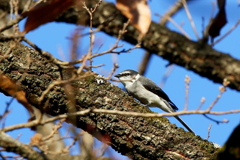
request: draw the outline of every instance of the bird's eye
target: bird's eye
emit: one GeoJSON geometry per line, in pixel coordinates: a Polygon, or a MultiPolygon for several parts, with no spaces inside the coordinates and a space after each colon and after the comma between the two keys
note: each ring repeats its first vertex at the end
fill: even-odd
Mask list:
{"type": "Polygon", "coordinates": [[[124,73],[123,76],[129,76],[131,74],[129,73],[124,73]]]}

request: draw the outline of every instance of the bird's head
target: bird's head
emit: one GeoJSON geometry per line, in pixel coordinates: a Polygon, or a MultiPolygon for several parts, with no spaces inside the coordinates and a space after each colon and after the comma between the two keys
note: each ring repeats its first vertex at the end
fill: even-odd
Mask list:
{"type": "Polygon", "coordinates": [[[126,86],[126,85],[134,83],[138,78],[140,76],[139,73],[133,70],[125,70],[116,75],[114,76],[116,77],[120,80],[123,85],[126,86]]]}

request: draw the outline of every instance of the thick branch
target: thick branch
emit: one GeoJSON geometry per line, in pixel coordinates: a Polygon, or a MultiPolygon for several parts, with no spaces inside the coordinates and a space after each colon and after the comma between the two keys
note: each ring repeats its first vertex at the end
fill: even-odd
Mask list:
{"type": "MultiPolygon", "coordinates": [[[[161,56],[165,59],[169,60],[170,63],[174,63],[193,71],[198,74],[211,80],[218,83],[222,83],[224,78],[226,78],[231,82],[229,86],[230,87],[237,90],[240,90],[240,61],[232,57],[228,54],[223,53],[215,50],[211,48],[211,46],[204,44],[200,42],[196,42],[189,40],[182,35],[178,33],[172,31],[167,28],[156,23],[152,22],[150,29],[146,36],[143,38],[142,47],[151,53],[154,53],[161,56]]],[[[94,14],[93,22],[93,26],[98,27],[101,25],[104,26],[100,29],[111,36],[118,36],[119,31],[122,27],[123,23],[127,21],[116,8],[114,4],[103,2],[99,7],[94,14]]],[[[88,13],[84,10],[75,9],[71,9],[64,13],[58,20],[58,21],[71,23],[85,25],[89,25],[88,13]]],[[[138,34],[139,34],[137,30],[131,26],[128,27],[128,32],[124,34],[123,39],[124,40],[135,45],[137,42],[138,34]]],[[[86,1],[88,6],[92,7],[96,4],[96,0],[86,1]]]]}
{"type": "Polygon", "coordinates": [[[32,148],[31,146],[24,144],[15,139],[14,139],[8,135],[2,132],[0,132],[0,146],[5,148],[7,152],[13,152],[18,154],[25,158],[29,159],[45,160],[47,158],[42,154],[33,149],[32,148]]]}
{"type": "MultiPolygon", "coordinates": [[[[222,83],[224,78],[226,78],[231,82],[229,86],[231,88],[240,91],[240,61],[232,57],[228,54],[217,51],[211,48],[211,46],[204,44],[200,42],[196,42],[189,40],[180,34],[172,31],[167,28],[156,23],[153,22],[147,35],[143,38],[142,47],[150,52],[161,56],[165,59],[169,60],[170,63],[174,63],[181,66],[193,71],[198,74],[211,80],[218,83],[222,83]]],[[[96,27],[102,26],[101,30],[108,34],[112,36],[118,36],[119,30],[122,29],[123,23],[127,21],[125,17],[121,15],[121,14],[112,3],[103,2],[94,13],[93,22],[93,26],[96,27]]],[[[89,25],[89,15],[86,10],[82,9],[72,8],[59,17],[57,21],[85,25],[89,25]]],[[[124,34],[123,39],[124,40],[135,45],[137,42],[139,32],[133,27],[129,25],[128,32],[124,34]]],[[[0,9],[8,9],[8,0],[0,0],[0,9]]],[[[88,6],[93,8],[97,2],[97,0],[90,0],[86,2],[88,6]]],[[[19,8],[21,9],[22,4],[19,8]]]]}
{"type": "MultiPolygon", "coordinates": [[[[40,108],[49,114],[53,116],[61,114],[93,108],[126,111],[143,112],[141,113],[151,112],[148,108],[141,105],[120,89],[106,81],[102,84],[98,84],[95,76],[90,76],[72,82],[70,86],[73,88],[68,95],[72,95],[75,102],[69,102],[63,86],[55,86],[46,96],[42,107],[38,105],[38,100],[44,90],[53,82],[60,79],[62,74],[63,79],[70,79],[75,72],[75,69],[63,69],[49,61],[34,50],[26,46],[19,44],[11,50],[7,57],[2,57],[5,53],[9,52],[10,42],[0,42],[0,71],[7,76],[18,83],[25,92],[30,103],[40,108]],[[77,105],[72,106],[74,103],[77,105]]],[[[181,129],[172,124],[165,118],[153,118],[133,117],[118,115],[114,115],[94,113],[84,116],[80,116],[73,118],[67,120],[74,125],[87,131],[100,140],[108,144],[117,151],[134,159],[160,159],[164,158],[169,159],[196,159],[213,158],[217,150],[211,143],[181,129]]]]}
{"type": "MultiPolygon", "coordinates": [[[[33,149],[31,145],[29,145],[22,143],[19,141],[11,137],[3,132],[0,132],[0,146],[4,148],[8,152],[12,152],[16,153],[25,158],[29,160],[68,160],[84,160],[87,158],[82,156],[76,155],[73,156],[64,154],[55,154],[45,155],[33,149]]],[[[105,160],[112,160],[109,158],[103,157],[100,159],[105,160]]]]}

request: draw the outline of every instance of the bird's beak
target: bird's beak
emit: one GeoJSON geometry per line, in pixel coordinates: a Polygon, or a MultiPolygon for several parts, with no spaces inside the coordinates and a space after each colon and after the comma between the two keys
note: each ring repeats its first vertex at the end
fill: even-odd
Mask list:
{"type": "Polygon", "coordinates": [[[115,77],[119,78],[120,76],[120,74],[118,74],[113,77],[115,77]]]}

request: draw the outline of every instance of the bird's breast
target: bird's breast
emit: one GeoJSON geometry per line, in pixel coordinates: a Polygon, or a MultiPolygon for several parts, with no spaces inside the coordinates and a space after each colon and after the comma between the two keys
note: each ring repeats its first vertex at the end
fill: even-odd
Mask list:
{"type": "Polygon", "coordinates": [[[153,105],[158,104],[159,100],[160,100],[158,96],[155,94],[147,90],[140,84],[138,83],[140,82],[135,82],[134,84],[127,86],[125,86],[130,95],[131,95],[135,98],[139,100],[140,102],[144,104],[153,105]]]}

